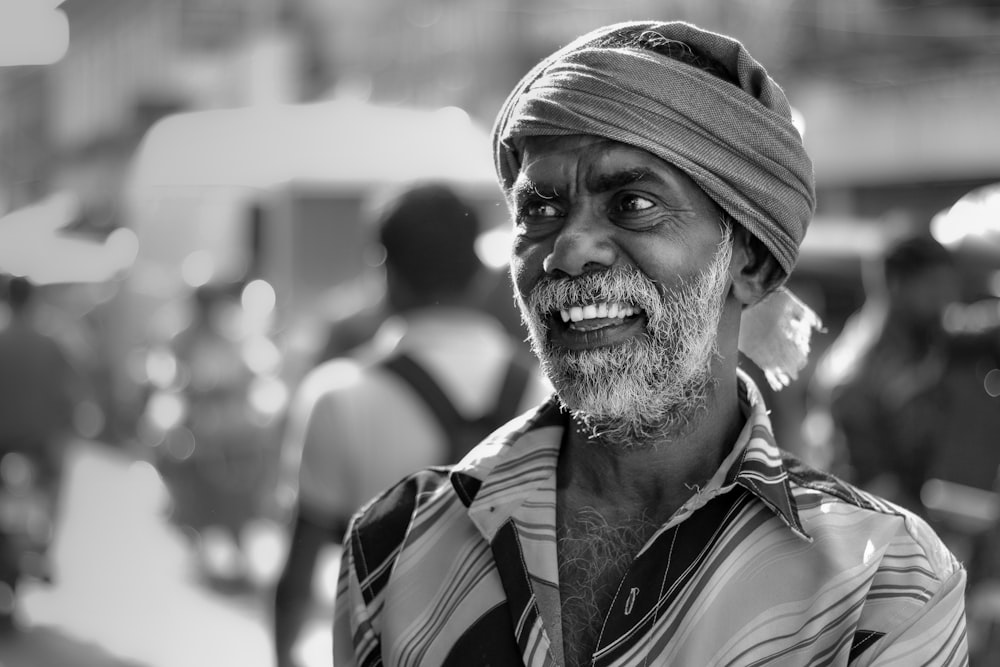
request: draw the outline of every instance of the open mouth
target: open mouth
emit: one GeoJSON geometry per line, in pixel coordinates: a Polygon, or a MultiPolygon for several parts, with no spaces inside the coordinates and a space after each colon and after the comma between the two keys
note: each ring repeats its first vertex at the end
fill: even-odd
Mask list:
{"type": "Polygon", "coordinates": [[[614,302],[600,302],[585,305],[581,305],[559,310],[559,316],[562,322],[566,324],[569,329],[588,331],[618,324],[629,318],[638,316],[643,313],[642,309],[636,306],[614,302]]]}
{"type": "Polygon", "coordinates": [[[634,335],[645,326],[646,314],[640,307],[631,304],[615,302],[596,302],[576,305],[555,311],[551,315],[552,325],[551,329],[553,341],[570,348],[584,348],[615,344],[634,335]]]}

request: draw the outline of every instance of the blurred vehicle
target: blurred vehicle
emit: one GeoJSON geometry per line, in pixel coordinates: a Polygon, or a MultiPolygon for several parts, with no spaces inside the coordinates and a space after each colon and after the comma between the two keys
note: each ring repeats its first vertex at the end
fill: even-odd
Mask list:
{"type": "MultiPolygon", "coordinates": [[[[116,328],[124,350],[143,346],[153,328],[168,328],[169,302],[178,302],[188,290],[210,281],[262,280],[274,289],[272,332],[285,357],[285,377],[294,383],[312,364],[321,347],[328,324],[374,304],[381,296],[379,258],[365,251],[367,210],[396,188],[421,179],[447,180],[475,204],[486,227],[507,223],[507,213],[493,173],[488,132],[457,107],[432,110],[382,107],[355,101],[340,101],[182,113],[164,118],[151,128],[137,150],[123,196],[122,217],[138,237],[138,253],[121,300],[121,326],[116,328]]],[[[135,379],[122,367],[123,385],[135,379]]]]}
{"type": "MultiPolygon", "coordinates": [[[[397,188],[425,179],[448,180],[475,205],[485,228],[507,225],[507,211],[493,173],[488,132],[457,107],[431,110],[384,107],[344,100],[315,103],[181,113],[166,117],[153,126],[138,147],[122,197],[121,216],[138,241],[135,260],[113,305],[112,346],[122,351],[112,370],[119,404],[134,402],[137,439],[156,459],[176,498],[184,497],[180,480],[170,469],[211,469],[217,484],[230,486],[249,472],[208,463],[212,428],[219,423],[218,440],[243,438],[261,444],[264,470],[256,472],[259,493],[273,495],[254,510],[265,519],[284,519],[293,502],[294,489],[280,482],[279,438],[271,426],[255,431],[254,396],[267,397],[275,425],[284,417],[284,398],[321,357],[332,325],[379,303],[384,295],[381,258],[366,251],[368,209],[397,188]],[[229,348],[242,350],[244,379],[210,399],[194,394],[192,375],[176,350],[166,343],[188,324],[189,295],[205,286],[220,283],[244,284],[238,309],[255,332],[230,335],[229,348]],[[258,369],[265,356],[276,359],[276,370],[268,369],[268,390],[258,369]]],[[[235,505],[219,497],[204,496],[197,504],[202,514],[223,516],[235,505]]],[[[181,502],[175,509],[178,518],[186,513],[181,502]]],[[[509,290],[506,305],[514,312],[509,290]]]]}

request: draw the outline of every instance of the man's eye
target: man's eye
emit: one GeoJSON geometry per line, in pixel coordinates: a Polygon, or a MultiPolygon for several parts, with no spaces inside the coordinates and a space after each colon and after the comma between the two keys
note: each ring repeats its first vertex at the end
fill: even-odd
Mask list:
{"type": "Polygon", "coordinates": [[[617,205],[618,210],[624,212],[641,212],[652,208],[656,205],[650,200],[641,196],[633,194],[624,194],[618,198],[617,205]]]}
{"type": "Polygon", "coordinates": [[[544,218],[556,217],[560,215],[559,209],[550,203],[538,201],[533,201],[527,203],[521,207],[521,217],[544,218]]]}

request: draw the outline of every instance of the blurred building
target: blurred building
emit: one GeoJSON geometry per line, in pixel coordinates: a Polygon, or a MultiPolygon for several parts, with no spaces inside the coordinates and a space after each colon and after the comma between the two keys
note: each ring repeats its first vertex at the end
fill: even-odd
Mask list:
{"type": "Polygon", "coordinates": [[[821,212],[871,217],[893,212],[910,217],[918,225],[926,226],[933,215],[976,186],[1000,180],[1000,125],[996,112],[1000,102],[1000,4],[967,0],[944,3],[926,0],[849,1],[830,3],[797,3],[800,29],[794,69],[789,84],[793,100],[806,118],[806,140],[816,164],[821,212]]]}
{"type": "Polygon", "coordinates": [[[784,84],[806,119],[808,143],[816,159],[822,212],[871,216],[900,205],[923,219],[968,189],[1000,177],[1000,138],[993,111],[1000,96],[1000,13],[995,4],[968,0],[944,3],[928,0],[785,0],[710,2],[695,0],[625,0],[613,4],[578,0],[171,0],[66,0],[62,5],[70,19],[71,45],[64,61],[47,68],[14,68],[0,73],[0,206],[10,209],[63,186],[76,190],[101,225],[115,224],[103,198],[118,176],[115,165],[156,118],[172,111],[350,96],[378,103],[428,107],[457,105],[488,124],[510,86],[540,57],[585,30],[612,21],[639,17],[683,19],[739,36],[784,84]]]}
{"type": "Polygon", "coordinates": [[[0,102],[0,152],[7,156],[0,171],[0,189],[12,208],[30,196],[66,188],[82,201],[85,219],[78,224],[104,234],[122,222],[115,218],[115,202],[124,166],[142,135],[160,116],[183,109],[221,107],[295,99],[294,40],[281,31],[277,0],[69,0],[61,4],[70,19],[70,48],[61,62],[48,67],[16,68],[0,72],[3,93],[0,102]]]}
{"type": "MultiPolygon", "coordinates": [[[[297,100],[297,41],[282,24],[280,0],[66,0],[60,4],[70,24],[70,46],[63,59],[54,65],[0,68],[0,215],[0,241],[10,245],[14,214],[58,197],[74,204],[46,209],[72,212],[64,219],[39,221],[40,225],[59,231],[45,241],[38,237],[28,242],[64,245],[64,238],[83,236],[111,247],[122,241],[111,232],[130,223],[122,215],[120,200],[124,176],[140,140],[158,119],[178,111],[297,100]]],[[[89,282],[101,271],[73,271],[87,264],[79,257],[63,262],[55,248],[27,248],[48,269],[57,261],[65,264],[56,281],[89,282]]],[[[90,303],[71,304],[75,320],[93,316],[89,306],[108,312],[107,302],[116,286],[112,284],[90,303]]],[[[92,352],[88,362],[98,365],[121,354],[110,337],[102,337],[102,350],[92,352]]],[[[50,271],[29,271],[29,278],[46,281],[50,271]]],[[[24,261],[15,269],[0,264],[0,270],[24,270],[24,261]]]]}
{"type": "Polygon", "coordinates": [[[612,3],[583,0],[375,0],[336,2],[325,0],[288,0],[289,12],[297,17],[313,60],[324,64],[309,70],[313,94],[360,96],[377,103],[400,103],[421,106],[457,105],[489,125],[507,93],[527,70],[556,47],[602,24],[640,18],[679,18],[723,30],[732,30],[757,46],[765,61],[781,57],[786,20],[779,14],[776,21],[766,6],[791,4],[788,0],[707,2],[699,0],[623,0],[612,3]]]}
{"type": "Polygon", "coordinates": [[[491,122],[505,95],[520,76],[542,56],[586,30],[609,22],[639,18],[677,18],[739,36],[787,88],[793,104],[802,112],[819,179],[821,216],[875,218],[893,212],[925,226],[932,215],[973,187],[1000,179],[1000,132],[994,117],[1000,95],[1000,10],[996,4],[972,0],[943,3],[933,0],[788,0],[701,2],[694,0],[627,0],[610,4],[580,0],[439,0],[340,2],[288,0],[312,56],[311,95],[356,95],[375,102],[427,106],[458,105],[485,123],[491,122]]]}
{"type": "Polygon", "coordinates": [[[53,162],[52,148],[44,110],[49,107],[49,94],[44,70],[38,66],[4,69],[0,68],[0,214],[28,205],[42,198],[48,193],[53,162]]]}

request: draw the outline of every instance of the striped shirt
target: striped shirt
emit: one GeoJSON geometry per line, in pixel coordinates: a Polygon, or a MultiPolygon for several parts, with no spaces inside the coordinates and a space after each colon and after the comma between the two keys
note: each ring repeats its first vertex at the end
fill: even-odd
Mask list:
{"type": "MultiPolygon", "coordinates": [[[[620,582],[592,657],[592,665],[748,666],[753,665],[967,665],[964,601],[965,571],[927,525],[912,513],[802,464],[776,447],[764,403],[749,378],[741,373],[741,401],[747,421],[738,441],[714,477],[647,541],[620,582]]],[[[410,476],[368,504],[353,518],[341,563],[334,623],[334,665],[391,666],[560,665],[562,650],[551,643],[561,636],[555,519],[556,465],[567,417],[553,399],[498,431],[455,467],[429,469],[410,476]]]]}

